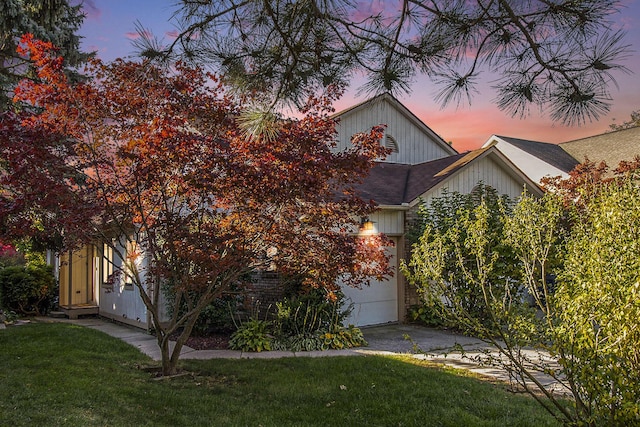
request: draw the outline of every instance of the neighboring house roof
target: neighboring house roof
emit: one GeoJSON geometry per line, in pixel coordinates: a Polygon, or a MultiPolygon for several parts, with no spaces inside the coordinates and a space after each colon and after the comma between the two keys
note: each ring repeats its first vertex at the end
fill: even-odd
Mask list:
{"type": "Polygon", "coordinates": [[[413,125],[429,137],[430,140],[442,149],[449,155],[459,154],[455,149],[430,128],[420,119],[396,98],[387,92],[374,97],[357,104],[339,112],[333,115],[332,118],[338,118],[345,120],[349,115],[356,114],[373,106],[378,103],[385,102],[389,103],[394,108],[398,111],[413,125]]]}
{"type": "Polygon", "coordinates": [[[496,135],[499,138],[532,155],[561,170],[565,172],[570,172],[579,162],[575,158],[556,144],[521,139],[496,135]]]}
{"type": "Polygon", "coordinates": [[[570,141],[559,144],[560,147],[579,161],[583,162],[587,157],[590,161],[597,162],[605,161],[608,166],[612,169],[616,168],[621,160],[629,161],[633,160],[635,156],[640,156],[640,125],[633,128],[615,131],[593,136],[570,141]]]}
{"type": "Polygon", "coordinates": [[[552,177],[557,176],[568,177],[568,174],[579,162],[557,145],[543,142],[493,135],[483,146],[483,148],[494,146],[526,175],[532,180],[539,183],[546,176],[552,177]]]}
{"type": "Polygon", "coordinates": [[[451,178],[481,158],[491,156],[513,175],[518,177],[528,188],[540,195],[541,193],[536,183],[531,180],[493,146],[490,146],[469,152],[414,165],[386,163],[378,162],[372,169],[368,176],[361,185],[357,187],[357,192],[360,197],[373,200],[381,206],[396,206],[412,204],[424,194],[441,183],[451,178]]]}

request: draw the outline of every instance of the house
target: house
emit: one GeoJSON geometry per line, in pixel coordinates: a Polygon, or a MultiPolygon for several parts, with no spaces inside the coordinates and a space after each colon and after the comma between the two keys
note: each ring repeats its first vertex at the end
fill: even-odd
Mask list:
{"type": "MultiPolygon", "coordinates": [[[[70,318],[76,318],[81,315],[96,314],[127,324],[149,330],[151,323],[150,316],[138,291],[134,285],[126,279],[126,274],[113,274],[123,267],[120,256],[114,256],[113,249],[106,245],[87,245],[75,251],[61,254],[58,261],[59,297],[59,309],[70,318]]],[[[126,258],[127,253],[134,250],[131,243],[122,242],[115,245],[116,249],[126,258]]],[[[144,263],[144,257],[139,257],[135,263],[144,263]]],[[[144,268],[140,265],[138,269],[144,274],[144,268]]]]}
{"type": "Polygon", "coordinates": [[[569,173],[576,165],[587,160],[598,163],[604,161],[611,170],[615,169],[621,161],[632,161],[636,156],[640,156],[640,126],[611,132],[556,144],[492,135],[482,147],[496,146],[498,150],[532,180],[539,183],[541,179],[546,176],[552,177],[559,176],[567,178],[569,173]]]}
{"type": "Polygon", "coordinates": [[[444,191],[469,193],[480,183],[493,187],[500,193],[515,199],[521,195],[523,190],[539,196],[541,191],[537,184],[518,168],[512,161],[493,145],[467,153],[458,153],[396,99],[387,93],[335,114],[339,120],[339,148],[347,148],[346,143],[353,133],[365,131],[378,124],[387,124],[382,143],[392,150],[392,154],[375,165],[366,181],[358,188],[360,197],[378,202],[379,210],[368,218],[374,232],[383,233],[390,237],[394,244],[389,250],[392,256],[391,262],[396,274],[389,280],[372,282],[370,286],[359,289],[343,287],[343,291],[354,305],[349,322],[361,326],[403,321],[409,307],[419,303],[418,295],[398,271],[399,259],[406,258],[411,248],[405,236],[416,216],[420,204],[442,195],[444,191]]]}
{"type": "MultiPolygon", "coordinates": [[[[339,120],[337,150],[347,149],[353,134],[370,130],[373,125],[385,124],[386,128],[382,143],[393,151],[388,157],[379,161],[359,188],[360,196],[378,203],[380,209],[366,219],[373,233],[385,233],[394,242],[393,246],[388,248],[395,273],[390,280],[372,282],[370,286],[359,289],[343,287],[345,295],[352,301],[354,309],[348,322],[361,326],[403,321],[408,307],[419,302],[417,294],[398,271],[399,259],[406,258],[410,250],[410,245],[405,236],[416,216],[419,206],[446,191],[452,192],[469,193],[480,183],[494,188],[501,194],[517,199],[524,189],[535,195],[542,194],[536,182],[530,178],[494,145],[470,152],[460,154],[395,98],[387,93],[356,105],[335,115],[339,120]]],[[[88,246],[79,251],[64,256],[60,268],[60,307],[71,317],[89,311],[99,311],[100,315],[143,328],[150,326],[147,310],[134,286],[113,274],[120,266],[108,247],[88,246]]],[[[268,284],[254,287],[264,293],[273,288],[275,280],[267,275],[268,284]]],[[[125,254],[129,248],[123,243],[119,249],[125,254]]]]}
{"type": "Polygon", "coordinates": [[[632,128],[609,132],[602,134],[561,143],[558,146],[581,163],[587,158],[591,161],[598,163],[602,161],[606,162],[610,169],[615,169],[621,161],[632,161],[636,156],[640,156],[640,125],[632,128]]]}
{"type": "Polygon", "coordinates": [[[492,135],[482,147],[494,146],[518,168],[526,175],[535,182],[539,184],[542,178],[560,176],[567,178],[569,173],[579,162],[573,156],[562,149],[559,145],[548,143],[515,138],[495,135],[492,135]]]}

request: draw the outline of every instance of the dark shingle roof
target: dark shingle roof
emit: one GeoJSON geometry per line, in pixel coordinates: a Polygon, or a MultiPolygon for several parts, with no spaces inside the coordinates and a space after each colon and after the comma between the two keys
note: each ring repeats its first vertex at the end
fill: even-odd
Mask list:
{"type": "Polygon", "coordinates": [[[520,139],[495,135],[503,140],[520,149],[565,172],[571,171],[579,162],[571,154],[564,150],[558,145],[549,143],[520,139]]]}
{"type": "Polygon", "coordinates": [[[611,170],[616,168],[621,160],[630,161],[636,156],[640,156],[640,125],[633,128],[611,132],[562,143],[558,145],[579,161],[582,162],[587,158],[592,161],[597,162],[605,161],[611,170]]]}
{"type": "Polygon", "coordinates": [[[373,200],[380,205],[400,205],[411,202],[447,178],[453,173],[487,150],[481,149],[469,153],[459,154],[415,165],[388,163],[378,162],[372,169],[369,175],[360,186],[356,189],[359,196],[367,200],[373,200]]]}
{"type": "Polygon", "coordinates": [[[382,205],[401,205],[404,201],[404,191],[411,166],[406,164],[387,163],[377,162],[374,166],[362,184],[356,188],[358,196],[366,200],[373,200],[382,205]]]}

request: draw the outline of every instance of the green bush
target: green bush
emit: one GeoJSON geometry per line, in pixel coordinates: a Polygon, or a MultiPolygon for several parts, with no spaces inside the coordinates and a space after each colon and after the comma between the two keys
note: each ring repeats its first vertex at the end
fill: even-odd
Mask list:
{"type": "Polygon", "coordinates": [[[432,327],[440,327],[445,325],[446,323],[440,314],[429,305],[427,304],[420,304],[409,307],[407,314],[408,321],[413,322],[427,326],[432,327]]]}
{"type": "Polygon", "coordinates": [[[278,350],[298,352],[348,348],[366,345],[362,332],[352,325],[344,328],[343,324],[352,307],[344,308],[343,295],[341,291],[334,291],[328,295],[324,289],[313,289],[306,291],[297,290],[298,294],[294,294],[280,302],[276,303],[276,310],[271,322],[256,320],[256,315],[247,322],[243,323],[233,335],[230,341],[230,348],[246,351],[278,350]]]}
{"type": "MultiPolygon", "coordinates": [[[[504,219],[514,202],[507,197],[499,195],[494,188],[479,183],[470,194],[444,191],[442,195],[433,199],[429,205],[424,205],[418,210],[419,220],[410,231],[408,238],[418,247],[426,245],[437,247],[428,249],[438,251],[438,262],[446,272],[450,303],[487,326],[493,325],[491,311],[485,302],[485,297],[480,287],[468,277],[480,274],[478,260],[474,253],[478,245],[482,245],[491,268],[487,270],[486,282],[498,285],[495,290],[499,290],[501,284],[509,283],[514,285],[500,291],[504,293],[517,294],[519,273],[516,268],[517,262],[510,247],[503,242],[504,219]],[[472,228],[478,224],[486,225],[486,230],[479,241],[474,241],[472,228]]],[[[448,324],[447,314],[440,309],[441,301],[431,301],[429,293],[419,287],[426,309],[421,313],[416,313],[416,320],[426,320],[431,322],[448,324]]],[[[417,265],[406,264],[408,275],[417,277],[423,274],[423,270],[417,265]]],[[[468,325],[457,324],[461,331],[468,332],[468,325]]]]}
{"type": "Polygon", "coordinates": [[[215,333],[223,333],[233,330],[234,324],[233,319],[238,309],[238,301],[235,295],[226,295],[216,299],[211,303],[200,313],[193,330],[193,335],[198,336],[206,336],[215,333]]]}
{"type": "Polygon", "coordinates": [[[24,265],[26,262],[22,253],[18,252],[14,246],[9,244],[5,244],[0,241],[0,269],[6,267],[24,265]]]}
{"type": "Polygon", "coordinates": [[[349,325],[348,327],[340,327],[330,332],[323,333],[320,337],[323,341],[323,349],[340,349],[358,347],[368,345],[361,330],[353,325],[349,325]]]}
{"type": "Polygon", "coordinates": [[[272,336],[267,332],[271,322],[263,320],[251,318],[240,326],[232,335],[229,342],[229,347],[234,350],[240,350],[248,352],[260,352],[264,350],[271,350],[272,346],[272,336]]]}
{"type": "Polygon", "coordinates": [[[273,343],[273,349],[275,350],[299,352],[304,351],[318,351],[325,350],[324,341],[320,334],[315,332],[303,333],[291,336],[281,336],[275,339],[273,343]]]}
{"type": "Polygon", "coordinates": [[[328,299],[325,289],[312,289],[290,298],[286,298],[281,302],[276,303],[276,317],[274,321],[275,334],[279,337],[286,337],[299,335],[314,334],[320,331],[328,331],[337,325],[341,326],[351,311],[350,307],[344,308],[344,297],[342,292],[334,291],[335,300],[328,299]]]}
{"type": "Polygon", "coordinates": [[[51,266],[31,265],[26,267],[22,266],[18,266],[6,267],[0,271],[0,291],[1,305],[5,308],[24,315],[41,315],[46,313],[53,308],[58,294],[57,284],[51,266]]]}
{"type": "Polygon", "coordinates": [[[540,200],[524,193],[512,211],[494,209],[487,203],[457,211],[455,222],[443,228],[436,228],[437,224],[426,224],[423,235],[413,247],[410,261],[401,267],[409,282],[417,286],[430,309],[437,310],[450,322],[492,344],[494,353],[485,353],[476,359],[503,370],[559,420],[568,425],[638,425],[640,418],[640,230],[640,161],[636,174],[621,175],[615,180],[600,183],[596,191],[581,183],[592,182],[590,177],[577,183],[576,196],[564,199],[558,193],[548,192],[540,200]],[[460,276],[482,296],[480,310],[472,309],[456,280],[460,276]],[[567,400],[560,399],[561,393],[550,392],[546,384],[551,383],[572,397],[567,400]],[[501,227],[496,227],[491,218],[500,215],[501,227]],[[538,374],[549,378],[543,383],[535,379],[538,374]],[[508,260],[513,264],[511,269],[501,265],[508,260]]]}

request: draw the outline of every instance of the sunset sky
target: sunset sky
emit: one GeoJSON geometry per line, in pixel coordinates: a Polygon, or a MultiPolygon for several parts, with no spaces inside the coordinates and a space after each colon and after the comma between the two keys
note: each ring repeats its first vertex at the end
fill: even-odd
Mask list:
{"type": "MultiPolygon", "coordinates": [[[[545,114],[535,114],[525,119],[513,118],[497,109],[492,103],[495,94],[490,88],[490,76],[485,76],[486,86],[473,99],[471,106],[441,108],[434,100],[436,88],[427,78],[418,78],[412,85],[412,93],[398,97],[402,102],[446,141],[452,141],[454,148],[461,152],[479,147],[493,134],[554,143],[576,139],[605,132],[614,120],[618,123],[628,120],[632,111],[640,109],[640,0],[626,0],[626,7],[614,24],[627,32],[626,44],[631,45],[632,53],[623,64],[632,71],[629,75],[619,73],[615,75],[619,87],[610,87],[613,103],[611,112],[598,121],[578,127],[569,127],[553,123],[545,114]]],[[[174,37],[175,27],[171,20],[175,7],[176,0],[84,0],[83,7],[87,16],[79,35],[83,36],[83,49],[98,52],[99,57],[107,61],[133,55],[134,50],[130,42],[136,37],[135,22],[139,20],[144,27],[153,31],[155,35],[169,41],[174,37]]],[[[355,96],[356,90],[354,86],[336,105],[336,109],[341,110],[365,99],[355,96]]],[[[363,7],[370,3],[362,1],[363,7]]]]}

